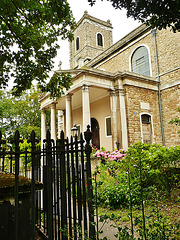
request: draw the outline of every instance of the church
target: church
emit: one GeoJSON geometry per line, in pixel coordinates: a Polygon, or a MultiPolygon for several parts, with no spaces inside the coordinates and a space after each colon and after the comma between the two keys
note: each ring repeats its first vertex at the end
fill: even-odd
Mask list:
{"type": "Polygon", "coordinates": [[[107,150],[122,149],[126,149],[132,144],[139,141],[146,143],[157,143],[165,146],[180,145],[180,137],[178,133],[179,126],[169,124],[170,120],[178,117],[179,113],[177,109],[180,105],[180,33],[174,33],[169,29],[157,30],[143,24],[132,31],[114,44],[112,40],[112,32],[113,28],[110,20],[104,21],[91,16],[85,11],[81,19],[78,21],[77,26],[73,33],[75,38],[70,44],[70,69],[66,70],[57,70],[58,73],[67,72],[71,74],[73,83],[69,90],[59,99],[50,99],[50,93],[43,93],[40,98],[41,108],[41,139],[46,138],[46,110],[51,109],[51,136],[55,141],[59,136],[61,129],[65,132],[66,137],[70,137],[72,128],[75,124],[78,130],[78,134],[85,131],[88,124],[91,126],[92,136],[92,144],[99,149],[104,146],[107,150]]]}

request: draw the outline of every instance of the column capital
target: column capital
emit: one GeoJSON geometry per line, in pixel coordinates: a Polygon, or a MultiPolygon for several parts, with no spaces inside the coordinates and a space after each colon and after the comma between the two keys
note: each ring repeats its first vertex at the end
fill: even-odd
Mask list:
{"type": "Polygon", "coordinates": [[[117,89],[116,92],[117,95],[120,96],[125,96],[125,92],[124,89],[117,89]]]}
{"type": "Polygon", "coordinates": [[[110,97],[116,96],[116,91],[114,90],[108,90],[110,97]]]}
{"type": "Polygon", "coordinates": [[[52,108],[50,109],[56,109],[56,104],[58,103],[51,103],[50,107],[52,108]]]}
{"type": "Polygon", "coordinates": [[[83,85],[82,87],[82,91],[87,92],[89,92],[89,86],[87,85],[83,85]]]}
{"type": "Polygon", "coordinates": [[[65,98],[68,102],[69,101],[72,99],[73,94],[70,93],[66,95],[65,98]]]}

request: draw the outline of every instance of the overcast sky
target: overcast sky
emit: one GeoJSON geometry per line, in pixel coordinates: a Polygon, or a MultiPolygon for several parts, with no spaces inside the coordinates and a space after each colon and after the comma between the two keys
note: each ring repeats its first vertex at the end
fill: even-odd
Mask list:
{"type": "MultiPolygon", "coordinates": [[[[83,15],[84,11],[88,11],[88,14],[101,20],[107,21],[109,19],[112,24],[113,28],[113,43],[117,42],[119,40],[142,23],[137,22],[132,18],[127,18],[126,15],[126,11],[113,8],[112,4],[106,0],[100,1],[102,0],[97,0],[96,4],[92,7],[89,5],[88,0],[67,0],[69,3],[75,19],[77,23],[83,15]]],[[[59,40],[60,48],[58,51],[57,57],[55,58],[55,62],[53,71],[51,72],[50,76],[52,76],[53,72],[59,69],[58,65],[60,60],[62,63],[61,68],[64,69],[69,69],[69,44],[68,40],[59,40]]],[[[8,89],[12,87],[13,83],[13,80],[11,80],[8,85],[9,85],[8,89]]]]}
{"type": "MultiPolygon", "coordinates": [[[[83,15],[85,10],[87,10],[89,15],[93,16],[102,20],[107,21],[108,19],[111,21],[113,28],[113,43],[117,42],[119,40],[135,28],[140,25],[140,23],[132,18],[127,18],[126,15],[126,11],[113,8],[112,4],[106,0],[102,1],[101,0],[97,0],[96,4],[92,7],[89,5],[88,0],[68,0],[69,3],[74,16],[76,21],[80,21],[79,20],[83,15]]],[[[69,44],[67,40],[60,41],[60,43],[61,47],[59,51],[55,62],[55,66],[54,70],[57,70],[59,61],[62,61],[62,69],[69,69],[69,44]]]]}

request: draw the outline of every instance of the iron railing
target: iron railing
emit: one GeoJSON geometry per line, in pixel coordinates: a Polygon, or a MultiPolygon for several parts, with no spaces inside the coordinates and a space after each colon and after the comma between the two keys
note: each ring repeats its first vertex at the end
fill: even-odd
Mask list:
{"type": "Polygon", "coordinates": [[[90,159],[91,149],[90,143],[91,137],[90,127],[88,126],[85,136],[85,141],[81,133],[80,140],[76,137],[68,139],[64,138],[64,133],[61,131],[61,137],[56,142],[50,138],[50,132],[47,132],[47,138],[43,140],[43,146],[39,147],[34,130],[31,134],[29,142],[31,143],[31,150],[21,150],[19,144],[21,141],[18,130],[16,131],[14,139],[9,146],[3,138],[0,132],[0,168],[1,172],[8,172],[15,175],[14,196],[15,201],[14,212],[14,235],[13,240],[20,240],[19,223],[19,175],[31,178],[31,213],[30,217],[31,233],[26,239],[36,239],[36,231],[40,232],[50,240],[87,239],[85,238],[95,239],[94,209],[90,159]],[[43,183],[43,191],[36,191],[36,181],[43,183]]]}

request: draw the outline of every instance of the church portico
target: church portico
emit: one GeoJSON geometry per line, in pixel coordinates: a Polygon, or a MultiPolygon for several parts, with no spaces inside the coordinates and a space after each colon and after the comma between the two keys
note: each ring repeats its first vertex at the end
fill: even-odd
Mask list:
{"type": "MultiPolygon", "coordinates": [[[[57,124],[55,123],[55,119],[63,125],[63,128],[67,137],[71,137],[71,131],[73,124],[77,124],[79,132],[84,132],[88,124],[92,125],[92,119],[96,119],[99,130],[99,137],[100,147],[105,147],[108,149],[116,149],[118,140],[117,137],[117,125],[111,124],[111,118],[113,123],[117,121],[117,108],[114,104],[114,100],[111,100],[111,96],[110,92],[113,92],[113,85],[114,83],[112,79],[107,79],[107,73],[105,78],[101,77],[103,76],[97,78],[93,70],[93,74],[88,74],[85,70],[85,75],[81,69],[79,76],[81,79],[78,80],[76,74],[73,79],[74,85],[59,99],[54,99],[55,103],[49,102],[45,105],[43,111],[45,115],[45,109],[51,109],[51,135],[55,140],[59,134],[56,129],[57,124]],[[109,121],[111,125],[109,128],[109,121]],[[112,103],[110,108],[110,102],[112,103]],[[57,113],[55,118],[55,112],[57,113]]],[[[42,123],[42,132],[44,132],[45,128],[42,123]]],[[[44,121],[44,116],[42,113],[42,121],[44,121]]],[[[42,134],[42,138],[46,134],[42,134]]],[[[43,102],[43,98],[41,101],[43,102]]]]}

